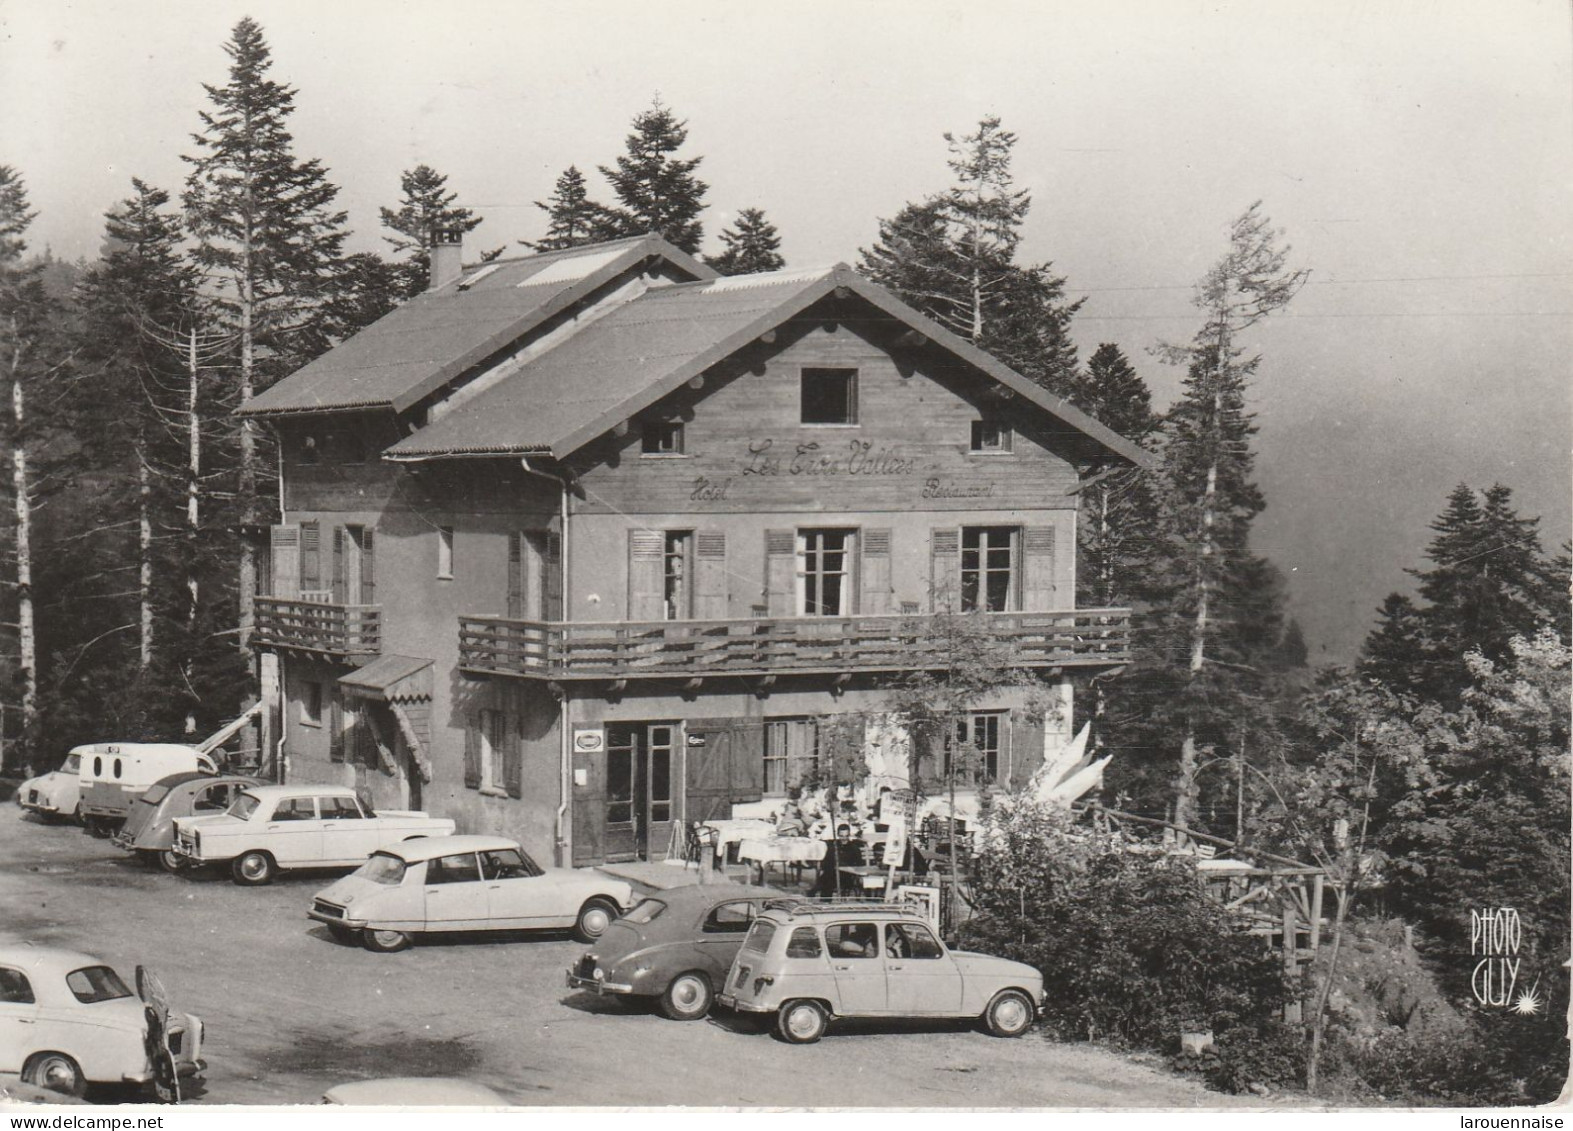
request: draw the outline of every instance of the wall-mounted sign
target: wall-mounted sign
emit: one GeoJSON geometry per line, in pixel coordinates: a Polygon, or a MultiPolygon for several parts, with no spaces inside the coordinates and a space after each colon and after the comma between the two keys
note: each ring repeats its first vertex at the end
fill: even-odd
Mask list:
{"type": "Polygon", "coordinates": [[[605,743],[604,732],[599,729],[576,729],[573,733],[573,745],[575,750],[586,753],[601,752],[604,748],[605,743]]]}
{"type": "Polygon", "coordinates": [[[689,747],[704,747],[707,743],[707,736],[702,733],[696,733],[687,735],[686,742],[689,747]]]}
{"type": "Polygon", "coordinates": [[[826,451],[819,442],[801,442],[794,445],[792,451],[775,451],[773,440],[766,438],[753,441],[748,445],[748,454],[741,467],[743,476],[807,476],[828,477],[843,476],[876,477],[913,475],[916,469],[916,459],[901,454],[896,448],[878,447],[871,441],[853,439],[843,455],[833,449],[826,451]]]}

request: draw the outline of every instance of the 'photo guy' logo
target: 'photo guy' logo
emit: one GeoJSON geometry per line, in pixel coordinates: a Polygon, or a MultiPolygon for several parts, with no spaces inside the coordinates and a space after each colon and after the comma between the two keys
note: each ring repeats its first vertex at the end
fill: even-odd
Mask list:
{"type": "Polygon", "coordinates": [[[1521,923],[1518,912],[1511,908],[1471,910],[1471,954],[1479,957],[1470,979],[1474,995],[1482,1005],[1500,1007],[1509,1005],[1518,977],[1520,962],[1521,923]]]}

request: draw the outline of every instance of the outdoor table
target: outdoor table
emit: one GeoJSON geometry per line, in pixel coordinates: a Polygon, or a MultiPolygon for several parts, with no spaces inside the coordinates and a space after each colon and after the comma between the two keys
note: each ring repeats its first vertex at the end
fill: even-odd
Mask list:
{"type": "Polygon", "coordinates": [[[702,822],[703,826],[715,832],[716,859],[722,861],[728,860],[728,848],[739,845],[746,839],[771,837],[775,827],[773,822],[761,819],[719,819],[702,822]]]}
{"type": "Polygon", "coordinates": [[[840,886],[843,893],[855,893],[876,892],[883,895],[886,889],[888,877],[888,868],[876,865],[848,865],[837,868],[841,879],[840,886]]]}
{"type": "Polygon", "coordinates": [[[757,864],[759,868],[760,882],[764,882],[768,867],[772,863],[800,865],[807,863],[817,863],[825,854],[827,842],[807,837],[744,838],[739,847],[738,856],[741,861],[757,864]]]}

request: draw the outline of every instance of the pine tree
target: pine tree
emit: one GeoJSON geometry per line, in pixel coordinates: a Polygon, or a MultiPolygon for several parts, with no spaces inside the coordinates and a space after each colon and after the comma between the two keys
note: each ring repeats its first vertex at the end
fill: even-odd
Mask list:
{"type": "Polygon", "coordinates": [[[723,230],[719,237],[726,249],[721,255],[707,259],[707,264],[725,276],[777,271],[784,267],[785,262],[780,253],[780,239],[776,228],[760,209],[746,208],[739,211],[735,226],[723,230]]]}
{"type": "Polygon", "coordinates": [[[1003,129],[997,117],[984,117],[975,133],[959,138],[946,132],[955,184],[942,194],[908,205],[891,221],[880,221],[878,243],[860,252],[860,270],[957,334],[1059,395],[1066,395],[1077,368],[1076,350],[1069,336],[1070,322],[1081,303],[1064,301],[1064,279],[1053,274],[1051,264],[1021,265],[1015,260],[1031,201],[1027,191],[1015,189],[1010,166],[1016,135],[1003,129]]]}
{"type": "MultiPolygon", "coordinates": [[[[401,174],[401,200],[398,209],[380,208],[381,225],[394,234],[383,237],[396,254],[404,257],[402,286],[404,297],[412,297],[428,288],[430,274],[430,250],[434,233],[440,231],[471,232],[484,221],[470,209],[456,205],[458,194],[447,189],[447,178],[427,165],[421,164],[401,174]]],[[[361,263],[361,270],[367,269],[367,264],[361,263]]]]}
{"type": "Polygon", "coordinates": [[[1304,282],[1308,272],[1286,269],[1288,250],[1255,202],[1232,224],[1229,250],[1200,281],[1193,302],[1203,314],[1203,325],[1188,345],[1164,347],[1167,360],[1189,366],[1181,398],[1166,419],[1165,467],[1168,495],[1164,508],[1174,558],[1166,615],[1170,663],[1184,655],[1183,693],[1172,702],[1179,708],[1179,764],[1174,790],[1174,822],[1184,828],[1195,819],[1199,799],[1198,774],[1202,744],[1222,744],[1239,706],[1239,670],[1250,668],[1251,650],[1282,631],[1275,610],[1251,602],[1254,581],[1261,582],[1266,566],[1248,552],[1249,525],[1266,503],[1252,479],[1254,457],[1249,442],[1256,429],[1245,399],[1250,382],[1260,366],[1261,355],[1248,356],[1238,341],[1244,332],[1288,303],[1304,282]]]}
{"type": "Polygon", "coordinates": [[[589,199],[585,178],[576,167],[571,166],[560,175],[548,200],[535,202],[549,217],[547,236],[540,241],[520,241],[538,252],[558,251],[615,238],[620,234],[617,218],[608,208],[589,199]]]}
{"type": "Polygon", "coordinates": [[[611,185],[622,207],[613,213],[617,234],[627,236],[656,233],[687,253],[698,254],[703,232],[699,217],[705,207],[704,197],[710,187],[693,174],[704,158],[698,157],[680,159],[673,156],[687,140],[687,123],[680,120],[657,98],[649,109],[635,116],[626,143],[626,153],[615,160],[615,167],[601,166],[600,170],[611,185]]]}
{"type": "MultiPolygon", "coordinates": [[[[1147,600],[1151,595],[1150,580],[1157,551],[1157,495],[1152,473],[1139,467],[1114,469],[1085,486],[1080,494],[1078,536],[1081,563],[1077,571],[1079,606],[1116,607],[1147,600]]],[[[1155,447],[1160,420],[1152,409],[1150,389],[1115,344],[1103,342],[1091,358],[1084,374],[1078,374],[1068,390],[1069,401],[1130,441],[1147,448],[1155,447]]]]}
{"type": "MultiPolygon", "coordinates": [[[[199,114],[205,132],[193,135],[198,154],[184,158],[192,165],[184,198],[188,227],[197,244],[193,254],[215,288],[212,300],[235,334],[236,347],[233,409],[330,345],[335,333],[330,301],[340,280],[345,213],[331,210],[338,193],[319,161],[297,159],[287,124],[294,109],[295,90],[268,78],[272,56],[258,24],[246,17],[236,24],[225,50],[231,60],[227,82],[221,86],[204,85],[214,109],[199,114]]],[[[259,432],[250,420],[241,420],[235,442],[235,519],[243,527],[262,525],[269,513],[267,455],[259,449],[259,432]]],[[[257,572],[256,548],[244,539],[238,549],[239,644],[248,647],[257,572]]]]}

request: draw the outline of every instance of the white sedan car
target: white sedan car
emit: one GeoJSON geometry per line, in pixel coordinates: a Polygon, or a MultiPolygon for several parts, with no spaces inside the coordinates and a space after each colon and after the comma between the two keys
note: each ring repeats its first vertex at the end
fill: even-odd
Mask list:
{"type": "Polygon", "coordinates": [[[513,840],[492,836],[461,835],[403,843],[375,853],[360,869],[317,894],[307,916],[326,924],[335,937],[348,943],[358,937],[369,950],[389,952],[405,948],[417,933],[572,928],[580,941],[594,941],[633,901],[631,885],[592,870],[542,868],[513,840]]]}
{"type": "Polygon", "coordinates": [[[268,884],[279,870],[346,868],[360,865],[376,850],[410,839],[447,836],[455,832],[455,821],[416,811],[373,811],[364,807],[350,787],[319,784],[253,786],[241,792],[222,815],[182,817],[175,819],[174,853],[187,865],[229,863],[235,882],[246,885],[268,884]]]}
{"type": "Polygon", "coordinates": [[[170,1013],[156,978],[138,967],[138,997],[103,960],[81,953],[45,946],[5,945],[0,946],[0,1073],[19,1074],[27,1084],[79,1097],[90,1083],[153,1083],[163,1099],[179,1099],[180,1080],[202,1072],[201,1048],[204,1034],[202,1022],[193,1015],[170,1013]]]}

